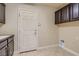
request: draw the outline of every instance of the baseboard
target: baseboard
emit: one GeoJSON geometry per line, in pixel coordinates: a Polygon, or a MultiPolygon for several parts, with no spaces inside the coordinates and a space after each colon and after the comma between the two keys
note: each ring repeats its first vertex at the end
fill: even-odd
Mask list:
{"type": "MultiPolygon", "coordinates": [[[[42,47],[38,47],[36,50],[46,49],[56,47],[59,45],[57,44],[53,44],[55,45],[50,45],[42,47]]],[[[14,51],[14,55],[20,52],[18,51],[14,51]]]]}
{"type": "Polygon", "coordinates": [[[79,56],[79,53],[76,52],[68,48],[64,47],[63,49],[69,52],[70,53],[71,53],[76,56],[79,56]]]}
{"type": "Polygon", "coordinates": [[[51,45],[40,47],[36,48],[38,49],[36,50],[45,49],[56,47],[59,45],[57,44],[53,45],[51,45]]]}

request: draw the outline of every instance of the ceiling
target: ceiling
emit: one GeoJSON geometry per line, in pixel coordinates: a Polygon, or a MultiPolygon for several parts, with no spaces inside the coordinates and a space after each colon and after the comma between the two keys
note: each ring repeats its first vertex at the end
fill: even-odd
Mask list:
{"type": "Polygon", "coordinates": [[[68,4],[69,3],[45,3],[47,4],[43,4],[54,8],[59,8],[64,6],[68,4]]]}
{"type": "Polygon", "coordinates": [[[68,4],[69,3],[41,3],[41,5],[45,5],[50,7],[58,9],[68,4]]]}
{"type": "Polygon", "coordinates": [[[69,3],[36,3],[36,5],[42,5],[50,7],[57,9],[59,9],[68,4],[69,3]]]}
{"type": "Polygon", "coordinates": [[[69,3],[26,3],[29,5],[42,5],[54,8],[55,9],[59,9],[63,7],[69,3]]]}

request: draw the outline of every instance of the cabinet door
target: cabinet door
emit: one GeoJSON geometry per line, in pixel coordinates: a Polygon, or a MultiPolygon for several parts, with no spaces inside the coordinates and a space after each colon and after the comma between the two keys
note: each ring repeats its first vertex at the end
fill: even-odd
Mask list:
{"type": "Polygon", "coordinates": [[[3,47],[0,51],[0,56],[8,56],[7,51],[8,53],[7,48],[7,46],[3,47]]]}
{"type": "Polygon", "coordinates": [[[13,38],[9,38],[8,41],[8,56],[12,56],[14,52],[14,38],[12,37],[13,38]]]}
{"type": "Polygon", "coordinates": [[[73,3],[69,4],[69,16],[71,22],[73,18],[72,16],[73,12],[72,14],[72,4],[73,3]]]}
{"type": "Polygon", "coordinates": [[[0,4],[0,23],[5,23],[5,5],[1,3],[0,4]]]}
{"type": "Polygon", "coordinates": [[[0,42],[0,56],[7,56],[8,55],[7,52],[7,40],[6,40],[2,42],[0,42]]]}
{"type": "Polygon", "coordinates": [[[72,6],[72,14],[73,12],[72,16],[74,20],[75,19],[76,20],[79,16],[79,4],[77,3],[73,3],[72,6]]]}
{"type": "Polygon", "coordinates": [[[61,19],[61,10],[59,10],[55,12],[55,24],[59,24],[61,19]]]}
{"type": "Polygon", "coordinates": [[[68,5],[61,9],[62,11],[62,16],[61,23],[68,22],[69,22],[69,5],[68,5]]]}

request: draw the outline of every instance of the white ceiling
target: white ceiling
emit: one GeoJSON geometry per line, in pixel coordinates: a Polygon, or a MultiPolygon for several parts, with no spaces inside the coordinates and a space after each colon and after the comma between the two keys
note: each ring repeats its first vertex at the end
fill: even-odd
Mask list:
{"type": "Polygon", "coordinates": [[[50,6],[54,8],[59,8],[64,6],[68,4],[66,3],[46,3],[48,4],[44,4],[50,6]]]}
{"type": "Polygon", "coordinates": [[[26,3],[24,4],[33,5],[42,5],[50,7],[55,9],[59,9],[63,7],[69,3],[26,3]]]}
{"type": "Polygon", "coordinates": [[[68,4],[69,3],[36,3],[39,5],[43,5],[48,6],[53,8],[58,9],[68,4]]]}

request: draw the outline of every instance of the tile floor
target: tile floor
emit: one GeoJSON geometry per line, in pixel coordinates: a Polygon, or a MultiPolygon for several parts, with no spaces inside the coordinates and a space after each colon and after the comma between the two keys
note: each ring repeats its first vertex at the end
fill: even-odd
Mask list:
{"type": "Polygon", "coordinates": [[[15,56],[74,56],[74,55],[66,51],[59,47],[55,47],[53,48],[45,49],[34,51],[23,53],[17,53],[13,55],[15,56]]]}

